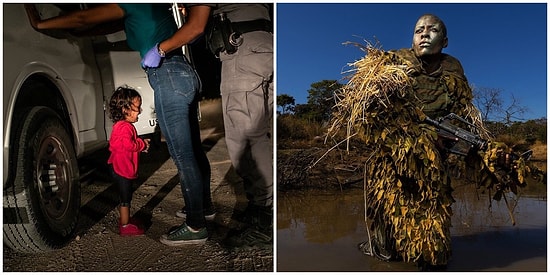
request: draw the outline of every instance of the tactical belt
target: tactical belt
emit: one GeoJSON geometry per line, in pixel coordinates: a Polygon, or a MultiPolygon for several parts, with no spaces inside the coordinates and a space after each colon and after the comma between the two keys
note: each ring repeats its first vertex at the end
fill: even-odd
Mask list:
{"type": "Polygon", "coordinates": [[[231,26],[233,30],[234,31],[242,34],[245,33],[256,31],[274,32],[273,31],[273,26],[271,21],[264,19],[258,19],[256,20],[247,21],[235,22],[231,22],[231,26]]]}
{"type": "Polygon", "coordinates": [[[166,52],[165,58],[169,58],[173,56],[182,56],[184,55],[182,49],[180,48],[178,48],[174,50],[167,53],[166,52]]]}
{"type": "Polygon", "coordinates": [[[261,19],[246,21],[232,22],[226,17],[225,13],[221,13],[214,15],[212,24],[210,24],[206,37],[207,37],[207,45],[210,50],[215,56],[219,56],[219,52],[224,51],[228,54],[232,54],[236,52],[238,48],[243,42],[242,34],[257,31],[273,32],[273,26],[271,21],[265,19],[261,19]]]}

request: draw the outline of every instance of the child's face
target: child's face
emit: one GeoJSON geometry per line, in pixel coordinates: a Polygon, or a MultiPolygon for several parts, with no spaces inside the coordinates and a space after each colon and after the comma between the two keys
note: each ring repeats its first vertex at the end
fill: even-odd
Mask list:
{"type": "Polygon", "coordinates": [[[137,97],[132,100],[132,104],[130,110],[127,110],[126,116],[125,120],[131,123],[134,123],[138,121],[138,116],[141,112],[141,107],[142,101],[141,103],[141,98],[137,97]]]}

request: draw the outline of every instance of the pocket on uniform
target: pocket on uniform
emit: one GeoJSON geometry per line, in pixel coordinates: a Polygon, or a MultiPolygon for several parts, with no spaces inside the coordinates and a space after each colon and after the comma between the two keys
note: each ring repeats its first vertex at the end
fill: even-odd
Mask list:
{"type": "Polygon", "coordinates": [[[248,92],[243,91],[228,93],[226,101],[226,111],[227,115],[234,127],[243,129],[244,130],[256,129],[265,127],[268,120],[266,105],[267,103],[264,96],[261,86],[259,90],[248,92]]]}

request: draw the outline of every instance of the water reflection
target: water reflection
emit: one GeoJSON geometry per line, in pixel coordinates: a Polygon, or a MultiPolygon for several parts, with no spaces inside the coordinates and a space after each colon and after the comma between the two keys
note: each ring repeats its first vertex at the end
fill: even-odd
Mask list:
{"type": "Polygon", "coordinates": [[[361,198],[361,194],[348,192],[335,194],[333,193],[319,191],[314,193],[299,191],[290,196],[284,196],[278,199],[277,229],[283,229],[300,230],[302,227],[304,238],[311,243],[330,243],[338,239],[349,235],[353,233],[363,224],[362,219],[363,212],[362,204],[356,203],[361,198]]]}
{"type": "MultiPolygon", "coordinates": [[[[364,212],[363,190],[352,190],[331,192],[321,191],[295,191],[278,195],[277,204],[277,271],[417,271],[415,265],[399,262],[382,262],[362,254],[356,247],[359,242],[366,240],[364,212]]],[[[452,237],[453,256],[448,265],[447,271],[546,271],[547,245],[547,208],[546,197],[520,197],[513,211],[513,217],[517,224],[512,226],[512,219],[504,202],[490,202],[487,194],[479,194],[466,187],[455,187],[454,196],[457,202],[453,206],[453,213],[451,233],[452,237]]]]}

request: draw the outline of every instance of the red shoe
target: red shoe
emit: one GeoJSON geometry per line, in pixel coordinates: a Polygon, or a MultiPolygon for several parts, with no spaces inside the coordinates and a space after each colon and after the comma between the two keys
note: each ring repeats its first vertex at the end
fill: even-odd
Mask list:
{"type": "Polygon", "coordinates": [[[133,223],[129,223],[125,225],[120,225],[119,223],[119,234],[122,236],[135,236],[142,235],[144,234],[144,230],[136,225],[132,224],[133,223]]]}
{"type": "MultiPolygon", "coordinates": [[[[130,217],[128,223],[131,224],[135,225],[141,228],[143,227],[143,222],[140,220],[136,218],[132,217],[130,217]]],[[[120,219],[118,222],[119,230],[121,226],[121,224],[120,219]]]]}

